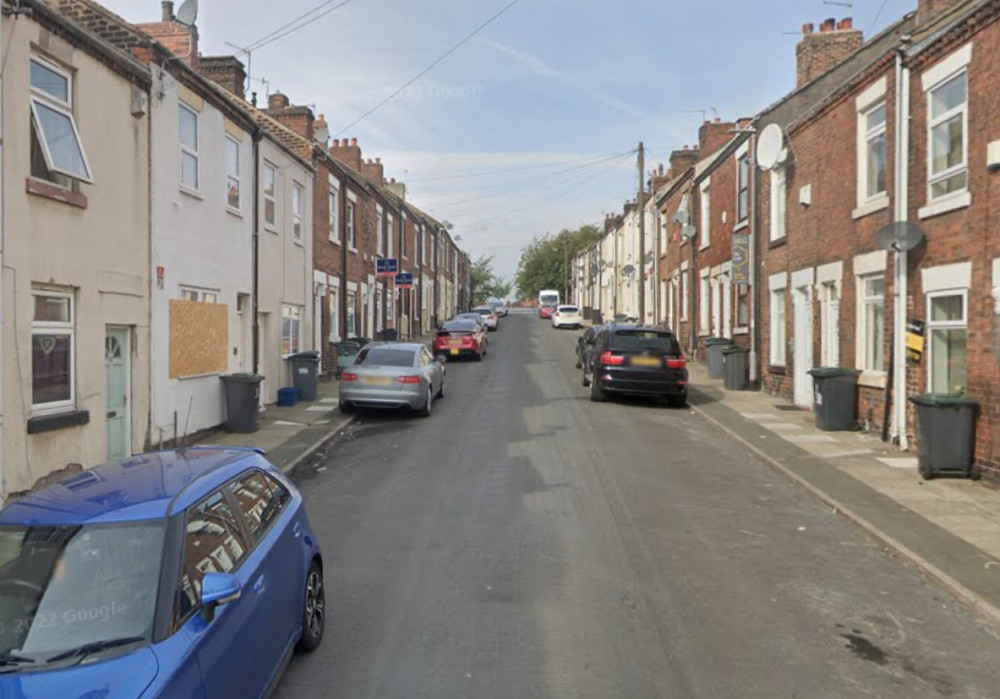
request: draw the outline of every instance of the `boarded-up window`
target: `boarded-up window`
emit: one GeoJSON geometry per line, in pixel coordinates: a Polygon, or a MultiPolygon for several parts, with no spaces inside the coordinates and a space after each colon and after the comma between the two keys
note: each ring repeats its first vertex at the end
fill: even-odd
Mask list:
{"type": "Polygon", "coordinates": [[[170,305],[170,378],[177,378],[224,373],[228,368],[228,336],[229,310],[227,305],[197,301],[171,300],[170,305]]]}

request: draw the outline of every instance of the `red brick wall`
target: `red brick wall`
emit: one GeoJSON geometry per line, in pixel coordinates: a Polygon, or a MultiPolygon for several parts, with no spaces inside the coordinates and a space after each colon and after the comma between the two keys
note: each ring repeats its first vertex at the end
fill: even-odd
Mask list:
{"type": "Polygon", "coordinates": [[[797,64],[797,86],[801,86],[834,67],[862,47],[863,41],[862,31],[853,29],[852,20],[845,19],[838,23],[831,18],[823,22],[818,33],[813,33],[813,25],[807,24],[803,29],[803,38],[796,48],[797,64]]]}

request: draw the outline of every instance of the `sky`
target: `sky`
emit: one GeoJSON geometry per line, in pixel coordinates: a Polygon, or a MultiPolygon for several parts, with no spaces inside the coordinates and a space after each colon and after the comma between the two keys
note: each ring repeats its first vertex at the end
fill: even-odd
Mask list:
{"type": "MultiPolygon", "coordinates": [[[[521,0],[392,100],[352,126],[359,117],[409,81],[512,0],[351,0],[305,27],[250,52],[251,87],[263,102],[267,93],[278,91],[326,116],[333,137],[357,137],[364,158],[381,156],[387,175],[407,184],[407,200],[453,226],[461,247],[473,256],[494,255],[494,270],[509,280],[516,271],[521,248],[535,237],[601,221],[638,193],[636,150],[640,141],[645,144],[647,172],[667,160],[669,151],[697,143],[697,129],[704,117],[730,120],[753,115],[794,88],[795,48],[803,24],[851,16],[867,38],[916,7],[914,0],[521,0]]],[[[345,0],[200,0],[198,23],[202,55],[232,54],[257,41],[299,16],[325,4],[312,18],[345,0]]],[[[134,24],[159,19],[160,0],[103,0],[104,4],[134,24]]]]}

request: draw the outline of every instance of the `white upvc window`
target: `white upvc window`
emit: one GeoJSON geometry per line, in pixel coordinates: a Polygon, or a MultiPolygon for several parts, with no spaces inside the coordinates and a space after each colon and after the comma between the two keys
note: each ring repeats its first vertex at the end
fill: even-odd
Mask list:
{"type": "Polygon", "coordinates": [[[302,201],[304,189],[299,183],[293,183],[292,192],[292,214],[293,236],[294,240],[298,242],[302,240],[303,217],[302,214],[302,201]]]}
{"type": "Polygon", "coordinates": [[[180,298],[184,301],[207,303],[215,304],[218,303],[218,291],[211,290],[192,287],[180,287],[180,298]]]}
{"type": "Polygon", "coordinates": [[[784,167],[776,167],[770,171],[770,240],[774,242],[785,238],[786,232],[787,174],[784,167]]]}
{"type": "Polygon", "coordinates": [[[265,162],[263,166],[263,173],[262,182],[263,186],[264,218],[265,227],[275,230],[277,222],[277,211],[276,207],[277,199],[277,168],[272,164],[265,162]]]}
{"type": "Polygon", "coordinates": [[[747,221],[749,216],[749,190],[750,168],[750,159],[749,154],[741,156],[738,161],[737,184],[737,225],[747,221]]]}
{"type": "Polygon", "coordinates": [[[749,327],[750,305],[749,284],[743,283],[735,284],[736,306],[735,328],[733,332],[747,332],[749,327]]]}
{"type": "Polygon", "coordinates": [[[406,231],[406,219],[405,214],[401,220],[400,231],[400,254],[403,259],[407,259],[406,231]]]}
{"type": "Polygon", "coordinates": [[[832,367],[839,366],[839,331],[840,303],[839,284],[834,281],[821,283],[819,292],[821,323],[821,362],[822,366],[832,367]]]}
{"type": "Polygon", "coordinates": [[[968,186],[968,73],[966,68],[928,90],[928,103],[929,201],[966,191],[968,186]]]}
{"type": "Polygon", "coordinates": [[[346,216],[346,222],[347,240],[349,248],[356,252],[357,250],[356,245],[355,202],[349,200],[347,203],[346,216]]]}
{"type": "Polygon", "coordinates": [[[701,271],[698,301],[699,311],[699,335],[707,335],[710,331],[710,317],[711,285],[709,275],[710,269],[706,268],[701,271]]]}
{"type": "Polygon", "coordinates": [[[346,334],[348,338],[356,337],[359,335],[357,309],[356,308],[356,291],[347,291],[346,330],[346,334]]]}
{"type": "Polygon", "coordinates": [[[927,306],[928,310],[927,333],[929,339],[928,376],[928,390],[932,393],[965,394],[967,386],[968,292],[964,290],[939,291],[927,294],[927,306]]]}
{"type": "Polygon", "coordinates": [[[688,321],[689,316],[690,298],[690,293],[689,272],[683,268],[679,276],[680,282],[680,295],[681,299],[680,316],[680,320],[684,322],[688,321]]]}
{"type": "Polygon", "coordinates": [[[392,258],[394,254],[394,240],[395,236],[394,219],[393,215],[387,212],[387,257],[392,258]]]}
{"type": "Polygon", "coordinates": [[[283,358],[301,351],[302,321],[302,307],[297,305],[283,304],[282,309],[281,342],[281,353],[283,358]]]}
{"type": "Polygon", "coordinates": [[[863,143],[861,152],[862,161],[859,165],[859,173],[861,184],[859,206],[885,195],[887,191],[886,174],[887,170],[886,129],[886,103],[882,101],[859,114],[863,143]]]}
{"type": "Polygon", "coordinates": [[[33,55],[30,59],[30,106],[32,121],[32,147],[40,150],[41,162],[32,162],[32,175],[67,187],[70,183],[59,179],[59,176],[92,183],[91,173],[73,114],[73,82],[71,74],[53,62],[33,55]]]}
{"type": "Polygon", "coordinates": [[[34,290],[32,294],[33,304],[33,316],[31,328],[32,412],[36,414],[64,411],[75,407],[75,306],[73,293],[69,291],[34,290]]]}
{"type": "Polygon", "coordinates": [[[183,102],[179,102],[178,118],[179,140],[180,174],[180,182],[182,187],[194,191],[198,191],[200,186],[199,157],[200,140],[199,135],[199,115],[197,111],[183,102]]]}
{"type": "Polygon", "coordinates": [[[339,297],[339,289],[333,286],[329,293],[329,330],[328,337],[330,342],[337,342],[340,340],[339,327],[339,314],[340,310],[339,297]]]}
{"type": "Polygon", "coordinates": [[[710,183],[707,181],[701,184],[700,195],[700,216],[701,248],[704,249],[710,246],[711,238],[711,194],[710,183]]]}
{"type": "Polygon", "coordinates": [[[384,211],[381,205],[376,205],[376,258],[388,257],[385,251],[384,241],[385,237],[384,222],[384,211]]]}
{"type": "Polygon", "coordinates": [[[339,225],[339,190],[335,183],[331,181],[331,187],[328,194],[329,205],[328,216],[328,224],[329,240],[336,244],[340,244],[339,225]]]}
{"type": "Polygon", "coordinates": [[[770,290],[770,366],[786,366],[786,297],[785,288],[770,290]]]}
{"type": "Polygon", "coordinates": [[[240,145],[239,141],[227,134],[225,141],[225,148],[227,175],[227,205],[231,210],[239,211],[241,203],[240,198],[240,145]]]}
{"type": "Polygon", "coordinates": [[[870,372],[885,372],[885,280],[883,272],[871,275],[857,277],[858,299],[858,326],[857,330],[858,342],[858,369],[870,372]]]}

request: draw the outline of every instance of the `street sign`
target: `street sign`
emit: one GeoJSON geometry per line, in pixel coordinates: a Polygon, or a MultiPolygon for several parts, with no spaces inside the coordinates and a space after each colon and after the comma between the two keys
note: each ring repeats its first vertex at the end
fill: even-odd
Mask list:
{"type": "Polygon", "coordinates": [[[748,233],[734,233],[732,237],[732,282],[736,285],[750,285],[750,238],[748,233]]]}
{"type": "Polygon", "coordinates": [[[413,277],[412,273],[396,273],[394,280],[395,288],[412,288],[413,284],[413,277]]]}
{"type": "Polygon", "coordinates": [[[399,272],[398,259],[396,258],[378,258],[376,262],[377,275],[381,277],[388,276],[394,276],[399,272]]]}

